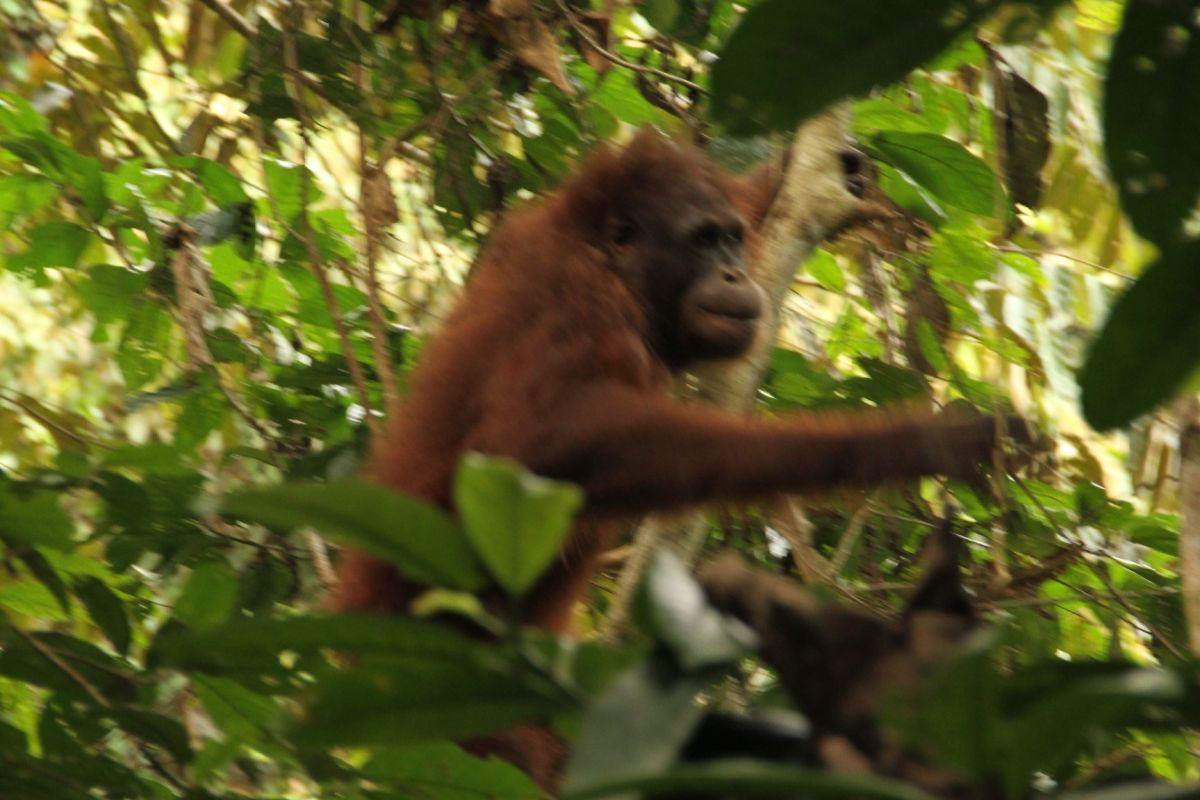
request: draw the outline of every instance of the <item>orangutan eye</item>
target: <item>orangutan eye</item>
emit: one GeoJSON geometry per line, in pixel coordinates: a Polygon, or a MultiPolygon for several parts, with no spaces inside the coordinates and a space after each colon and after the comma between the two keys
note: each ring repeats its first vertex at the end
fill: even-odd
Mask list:
{"type": "Polygon", "coordinates": [[[637,226],[632,221],[625,219],[621,219],[616,222],[613,227],[610,236],[613,243],[619,246],[624,246],[630,244],[636,239],[638,232],[637,226]]]}
{"type": "Polygon", "coordinates": [[[722,231],[719,225],[714,222],[710,222],[704,224],[694,231],[690,237],[692,245],[699,249],[711,249],[716,247],[720,244],[722,237],[722,231]]]}

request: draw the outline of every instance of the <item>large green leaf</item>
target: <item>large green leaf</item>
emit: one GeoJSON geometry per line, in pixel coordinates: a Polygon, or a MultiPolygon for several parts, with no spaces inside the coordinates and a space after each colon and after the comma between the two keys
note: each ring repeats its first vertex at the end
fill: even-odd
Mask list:
{"type": "Polygon", "coordinates": [[[766,128],[787,129],[841,97],[865,93],[877,85],[893,82],[931,58],[1001,5],[997,0],[970,2],[966,0],[844,0],[838,3],[792,0],[765,0],[751,8],[727,44],[712,72],[714,114],[734,133],[753,133],[766,128]]]}
{"type": "Polygon", "coordinates": [[[48,127],[45,119],[28,100],[12,93],[6,92],[0,92],[0,131],[9,134],[31,134],[48,131],[48,127]]]}
{"type": "Polygon", "coordinates": [[[90,705],[94,704],[97,696],[116,703],[133,701],[136,693],[136,686],[125,662],[108,654],[93,644],[74,637],[52,632],[37,632],[23,638],[10,630],[0,632],[0,675],[16,681],[47,688],[60,695],[90,705]]]}
{"type": "Polygon", "coordinates": [[[1200,784],[1170,785],[1159,783],[1140,781],[1120,784],[1099,789],[1070,792],[1062,796],[1062,800],[1200,800],[1200,784]]]}
{"type": "Polygon", "coordinates": [[[103,632],[116,651],[122,654],[127,653],[132,639],[131,628],[124,604],[103,580],[89,575],[77,581],[74,587],[75,594],[82,602],[91,618],[103,632]]]}
{"type": "Polygon", "coordinates": [[[469,453],[461,462],[454,486],[455,503],[472,544],[500,586],[512,595],[519,595],[528,589],[560,551],[563,540],[570,530],[573,516],[583,503],[582,491],[576,486],[537,477],[512,462],[469,453]]]}
{"type": "Polygon", "coordinates": [[[424,583],[468,590],[479,589],[486,581],[463,531],[447,514],[433,507],[380,486],[356,480],[344,480],[327,483],[292,483],[270,489],[238,493],[224,497],[219,503],[222,513],[281,529],[292,529],[312,526],[334,538],[389,561],[407,576],[424,583]]]}
{"type": "Polygon", "coordinates": [[[872,138],[871,145],[886,161],[901,170],[941,202],[981,215],[992,215],[1006,207],[1007,202],[990,167],[958,142],[936,134],[884,131],[872,138]]]}
{"type": "Polygon", "coordinates": [[[43,584],[32,580],[6,582],[0,586],[0,612],[10,612],[43,622],[66,622],[69,618],[69,614],[49,588],[43,584]]]}
{"type": "Polygon", "coordinates": [[[1200,241],[1193,241],[1164,253],[1115,304],[1104,327],[1093,344],[1080,377],[1083,412],[1086,419],[1096,430],[1106,430],[1124,425],[1166,399],[1181,385],[1200,361],[1200,241]]]}
{"type": "Polygon", "coordinates": [[[17,492],[0,481],[0,540],[13,541],[64,550],[70,547],[74,525],[61,506],[61,496],[57,493],[42,491],[27,494],[17,492]]]}
{"type": "Polygon", "coordinates": [[[251,690],[234,680],[208,675],[191,676],[192,684],[204,708],[218,727],[235,740],[269,751],[274,748],[271,733],[283,716],[281,707],[275,698],[251,690]]]}
{"type": "Polygon", "coordinates": [[[181,762],[189,759],[192,753],[187,731],[181,722],[174,718],[148,709],[130,706],[118,706],[106,712],[122,729],[136,737],[140,741],[154,744],[164,749],[181,762]]]}
{"type": "Polygon", "coordinates": [[[175,617],[197,630],[207,630],[217,627],[227,620],[233,612],[237,598],[237,581],[229,565],[221,560],[198,565],[194,568],[175,604],[175,617]]]}
{"type": "Polygon", "coordinates": [[[449,654],[444,657],[400,658],[327,676],[316,688],[314,697],[293,737],[300,744],[316,748],[335,746],[391,746],[398,743],[442,738],[461,739],[566,711],[561,700],[555,700],[530,669],[519,674],[503,663],[492,666],[449,654]]]}
{"type": "Polygon", "coordinates": [[[1161,670],[1131,668],[1120,674],[1090,678],[1079,678],[1046,694],[1006,725],[1007,752],[1001,763],[1010,796],[1017,797],[1039,770],[1052,774],[1072,759],[1086,752],[1097,731],[1119,730],[1138,709],[1183,699],[1183,684],[1177,676],[1161,670]]]}
{"type": "Polygon", "coordinates": [[[729,760],[700,765],[678,766],[666,772],[644,773],[635,777],[614,776],[564,793],[564,800],[587,800],[617,795],[650,797],[663,795],[682,796],[808,798],[814,800],[930,800],[930,796],[919,790],[895,781],[869,776],[810,770],[761,762],[729,760]]]}
{"type": "Polygon", "coordinates": [[[202,158],[195,158],[188,162],[194,170],[201,183],[218,205],[222,207],[230,207],[250,201],[241,182],[230,170],[218,163],[202,158]]]}
{"type": "Polygon", "coordinates": [[[513,765],[495,758],[483,759],[470,755],[457,746],[448,742],[430,742],[390,748],[374,755],[363,767],[363,772],[371,781],[400,788],[407,794],[428,794],[444,800],[536,800],[543,795],[529,776],[513,765]]]}
{"type": "Polygon", "coordinates": [[[193,633],[178,628],[165,630],[155,642],[152,652],[154,663],[193,670],[222,672],[257,666],[285,651],[304,654],[330,649],[362,656],[392,656],[402,658],[458,660],[478,657],[484,646],[460,635],[446,627],[426,620],[398,617],[339,615],[324,617],[297,617],[286,619],[238,619],[219,628],[193,633]]]}
{"type": "Polygon", "coordinates": [[[30,245],[24,252],[10,256],[7,260],[7,268],[15,270],[40,270],[52,267],[60,267],[69,268],[77,265],[89,243],[90,235],[87,230],[73,223],[64,221],[43,223],[29,232],[30,245]]]}
{"type": "Polygon", "coordinates": [[[1197,89],[1200,85],[1200,35],[1196,23],[1196,6],[1194,0],[1129,0],[1110,61],[1104,100],[1105,151],[1125,210],[1138,233],[1163,245],[1177,239],[1181,226],[1200,198],[1200,105],[1197,101],[1197,89]]]}

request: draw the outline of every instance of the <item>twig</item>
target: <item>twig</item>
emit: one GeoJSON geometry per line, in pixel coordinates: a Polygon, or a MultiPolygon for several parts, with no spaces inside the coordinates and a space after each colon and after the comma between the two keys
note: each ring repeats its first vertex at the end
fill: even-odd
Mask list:
{"type": "Polygon", "coordinates": [[[1092,261],[1063,252],[1052,250],[1031,250],[1016,246],[995,246],[997,252],[1011,253],[1028,256],[1053,256],[1077,263],[1118,277],[1128,283],[1133,282],[1134,277],[1092,261]]]}
{"type": "Polygon", "coordinates": [[[0,400],[9,403],[22,411],[51,432],[56,432],[79,443],[110,450],[114,446],[99,439],[84,436],[59,424],[29,404],[30,400],[41,404],[41,401],[37,401],[32,398],[28,400],[23,400],[24,395],[14,396],[5,392],[0,391],[0,400]]]}
{"type": "Polygon", "coordinates": [[[80,673],[72,666],[61,658],[53,650],[27,631],[17,625],[8,625],[12,630],[36,651],[64,674],[81,689],[100,707],[107,710],[112,707],[110,701],[80,673]]]}
{"type": "Polygon", "coordinates": [[[166,130],[151,109],[149,97],[139,78],[137,62],[123,31],[116,23],[112,16],[108,0],[102,0],[99,5],[109,31],[109,35],[117,51],[134,93],[142,103],[143,110],[158,135],[171,153],[178,155],[183,154],[178,142],[166,130]]]}
{"type": "Polygon", "coordinates": [[[223,0],[200,0],[203,4],[214,12],[237,32],[249,40],[254,40],[257,36],[257,32],[249,22],[223,0]]]}
{"type": "Polygon", "coordinates": [[[829,562],[816,548],[813,543],[813,534],[814,524],[802,510],[796,497],[782,496],[765,509],[771,525],[787,540],[792,552],[792,561],[804,582],[810,584],[826,583],[831,573],[829,562]]]}
{"type": "MultiPolygon", "coordinates": [[[[1050,597],[1041,596],[1003,600],[985,601],[983,605],[999,609],[1053,607],[1059,607],[1071,603],[1095,602],[1099,600],[1116,600],[1111,594],[1079,589],[1075,587],[1069,587],[1074,591],[1087,595],[1076,598],[1050,597]]],[[[1127,593],[1126,597],[1138,598],[1172,596],[1178,594],[1180,590],[1170,587],[1159,588],[1127,593]]]]}
{"type": "MultiPolygon", "coordinates": [[[[1108,591],[1111,599],[1115,601],[1127,614],[1126,620],[1135,627],[1140,627],[1151,634],[1175,657],[1182,661],[1188,658],[1187,654],[1182,650],[1158,629],[1144,618],[1142,612],[1132,605],[1126,596],[1116,588],[1107,574],[1107,565],[1097,563],[1092,565],[1092,571],[1103,584],[1108,591]]],[[[1095,592],[1084,587],[1074,587],[1074,589],[1086,598],[1096,601],[1098,598],[1095,592]]]]}
{"type": "Polygon", "coordinates": [[[1200,414],[1193,399],[1190,418],[1184,420],[1185,427],[1180,436],[1181,463],[1180,486],[1180,510],[1182,518],[1179,536],[1179,571],[1183,593],[1183,610],[1190,649],[1193,654],[1200,654],[1200,414]]]}
{"type": "MultiPolygon", "coordinates": [[[[380,293],[377,264],[383,224],[395,222],[398,216],[386,173],[382,166],[372,166],[369,161],[367,136],[362,127],[358,126],[359,169],[360,177],[360,212],[364,221],[365,238],[366,290],[375,364],[383,393],[385,413],[396,405],[399,395],[395,374],[395,366],[388,347],[387,328],[380,293]]],[[[359,90],[365,95],[368,89],[367,70],[358,62],[354,69],[354,77],[359,90]]],[[[354,3],[352,20],[358,25],[363,13],[363,3],[359,0],[354,3]]],[[[328,566],[327,553],[324,560],[328,566]]]]}
{"type": "MultiPolygon", "coordinates": [[[[112,703],[78,671],[58,655],[55,651],[29,632],[16,625],[8,624],[7,627],[12,630],[32,648],[70,679],[98,706],[107,711],[113,708],[112,703]]],[[[125,730],[126,735],[134,742],[140,754],[147,762],[154,772],[176,788],[186,788],[184,784],[162,764],[146,743],[136,736],[125,730]]]]}
{"type": "Polygon", "coordinates": [[[330,560],[328,545],[320,535],[313,531],[309,531],[306,535],[307,542],[312,559],[314,571],[323,589],[327,593],[339,585],[338,575],[330,560]]]}
{"type": "Polygon", "coordinates": [[[294,97],[300,124],[301,158],[301,209],[299,215],[300,232],[298,237],[303,244],[309,257],[310,268],[320,287],[323,299],[333,322],[347,366],[363,407],[368,427],[374,430],[378,428],[378,421],[374,416],[369,391],[362,368],[354,352],[348,330],[334,294],[318,248],[314,239],[307,208],[310,195],[310,175],[306,165],[309,136],[312,126],[304,100],[294,33],[290,27],[285,27],[282,34],[285,68],[294,97]]]}
{"type": "Polygon", "coordinates": [[[871,494],[855,512],[840,540],[836,551],[830,563],[829,579],[835,579],[840,575],[864,529],[867,518],[880,492],[876,491],[871,494]]]}
{"type": "Polygon", "coordinates": [[[579,22],[572,11],[563,0],[556,0],[557,5],[577,35],[600,55],[614,64],[642,74],[653,75],[664,80],[676,83],[703,95],[707,94],[706,90],[698,84],[692,81],[657,68],[632,62],[610,51],[599,42],[586,27],[579,22]]]}

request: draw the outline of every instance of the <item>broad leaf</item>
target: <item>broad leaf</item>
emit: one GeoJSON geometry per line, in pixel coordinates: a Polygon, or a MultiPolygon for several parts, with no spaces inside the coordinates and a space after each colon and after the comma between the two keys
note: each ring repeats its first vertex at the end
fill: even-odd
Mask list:
{"type": "Polygon", "coordinates": [[[1177,240],[1181,226],[1200,201],[1200,104],[1195,91],[1200,84],[1200,33],[1196,28],[1196,4],[1191,0],[1130,0],[1110,59],[1104,99],[1105,152],[1125,210],[1139,234],[1162,245],[1177,240]]]}
{"type": "Polygon", "coordinates": [[[583,503],[582,492],[577,486],[536,477],[512,462],[469,453],[460,464],[454,487],[455,503],[471,543],[498,583],[511,595],[520,595],[528,589],[560,551],[563,540],[570,530],[573,516],[583,503]]]}
{"type": "Polygon", "coordinates": [[[647,772],[635,777],[615,776],[565,792],[563,800],[588,800],[619,795],[650,797],[663,795],[697,797],[770,797],[843,800],[931,800],[930,795],[899,782],[870,776],[810,770],[755,761],[714,761],[701,765],[677,766],[666,772],[647,772]]]}
{"type": "Polygon", "coordinates": [[[294,733],[294,741],[311,748],[338,746],[390,746],[398,743],[434,739],[461,739],[544,718],[564,710],[562,701],[556,701],[540,686],[541,682],[529,669],[520,675],[503,663],[490,667],[459,656],[421,658],[401,658],[330,675],[319,684],[302,723],[294,733]]]}
{"type": "Polygon", "coordinates": [[[1184,785],[1167,785],[1149,781],[1124,783],[1100,789],[1070,792],[1062,796],[1062,800],[1200,800],[1200,784],[1191,783],[1184,785]]]}
{"type": "Polygon", "coordinates": [[[405,794],[427,794],[448,800],[537,800],[543,794],[527,775],[515,766],[495,758],[482,759],[471,755],[450,742],[430,742],[391,748],[375,754],[363,767],[363,774],[372,781],[401,788],[405,794]]]}
{"type": "Polygon", "coordinates": [[[122,729],[143,742],[151,743],[164,749],[179,761],[184,762],[190,759],[192,753],[188,733],[181,722],[169,716],[147,709],[128,706],[114,707],[107,713],[122,729]]]}
{"type": "Polygon", "coordinates": [[[0,539],[65,550],[70,547],[73,523],[60,506],[60,495],[49,492],[38,492],[27,495],[18,494],[0,482],[0,539]]]}
{"type": "Polygon", "coordinates": [[[935,55],[1003,4],[995,0],[891,0],[885,4],[871,0],[846,0],[836,3],[765,0],[751,8],[726,45],[712,73],[714,113],[733,133],[752,133],[767,129],[789,129],[842,96],[866,94],[874,86],[895,81],[935,55]]]}
{"type": "Polygon", "coordinates": [[[1165,252],[1115,304],[1104,327],[1094,342],[1079,378],[1085,419],[1097,430],[1106,430],[1125,425],[1169,397],[1187,378],[1200,361],[1200,240],[1165,252]]]}
{"type": "Polygon", "coordinates": [[[103,581],[95,577],[86,577],[76,583],[74,589],[76,595],[82,602],[91,618],[104,633],[115,650],[122,654],[126,654],[129,648],[132,636],[129,621],[124,604],[103,581]]]}
{"type": "Polygon", "coordinates": [[[222,513],[281,529],[292,529],[312,526],[332,537],[390,562],[406,575],[424,583],[468,590],[478,589],[485,583],[484,576],[467,540],[458,525],[445,513],[433,507],[380,486],[356,480],[345,480],[326,483],[294,483],[263,490],[226,495],[219,504],[222,513]]]}
{"type": "Polygon", "coordinates": [[[223,562],[209,562],[198,566],[193,570],[175,604],[175,617],[199,631],[215,628],[227,620],[233,612],[237,598],[237,582],[228,564],[223,562]]]}
{"type": "Polygon", "coordinates": [[[284,651],[306,654],[326,649],[341,651],[359,656],[392,656],[401,658],[459,660],[478,657],[483,646],[458,634],[444,626],[425,620],[398,617],[340,615],[325,617],[298,617],[286,619],[240,619],[216,629],[194,633],[177,629],[164,631],[155,642],[152,653],[154,663],[193,670],[218,672],[256,666],[284,651]]]}
{"type": "Polygon", "coordinates": [[[71,268],[77,265],[87,247],[90,236],[87,230],[73,223],[62,221],[43,223],[29,232],[30,245],[24,252],[11,256],[6,260],[9,269],[39,271],[46,268],[55,267],[71,268]]]}
{"type": "Polygon", "coordinates": [[[1007,201],[990,168],[958,142],[936,134],[889,131],[877,134],[871,141],[872,147],[880,153],[886,161],[901,170],[941,202],[981,215],[992,215],[1006,207],[1007,201]]]}

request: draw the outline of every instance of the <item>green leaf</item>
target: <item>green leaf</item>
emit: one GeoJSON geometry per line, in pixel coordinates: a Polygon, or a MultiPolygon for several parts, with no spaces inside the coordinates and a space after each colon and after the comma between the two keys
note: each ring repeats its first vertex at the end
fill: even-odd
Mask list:
{"type": "Polygon", "coordinates": [[[560,551],[562,543],[571,528],[573,516],[583,503],[582,491],[573,485],[541,478],[531,474],[513,462],[468,453],[460,463],[454,486],[455,504],[472,545],[498,583],[511,595],[519,595],[528,590],[560,551]]]}
{"type": "Polygon", "coordinates": [[[191,676],[197,696],[212,719],[225,733],[236,740],[263,749],[269,745],[271,738],[268,733],[282,717],[281,709],[274,698],[255,692],[232,680],[208,675],[191,676]]]}
{"type": "Polygon", "coordinates": [[[991,169],[981,160],[956,141],[934,134],[887,131],[877,134],[871,141],[871,145],[886,161],[902,171],[942,202],[981,215],[994,215],[998,204],[1003,209],[1007,203],[991,169]]]}
{"type": "Polygon", "coordinates": [[[805,270],[810,277],[830,292],[842,293],[846,290],[847,281],[840,265],[835,257],[826,250],[817,249],[805,265],[805,270]]]}
{"type": "Polygon", "coordinates": [[[526,774],[513,765],[495,758],[485,760],[468,754],[456,745],[446,742],[429,742],[385,750],[374,755],[362,768],[363,775],[377,783],[395,785],[406,793],[435,796],[441,800],[536,800],[543,794],[526,774]]]}
{"type": "Polygon", "coordinates": [[[895,717],[890,721],[907,742],[934,750],[942,764],[961,771],[969,777],[980,777],[997,773],[1004,764],[1005,755],[1001,711],[1000,676],[992,661],[1000,639],[994,630],[988,630],[969,639],[964,647],[923,685],[913,703],[898,704],[888,712],[895,717]]]}
{"type": "Polygon", "coordinates": [[[33,106],[29,101],[15,94],[7,92],[0,92],[0,130],[7,134],[23,135],[49,131],[46,120],[33,106]]]}
{"type": "Polygon", "coordinates": [[[136,686],[128,674],[127,664],[90,643],[62,634],[50,632],[30,633],[39,646],[35,647],[24,637],[0,629],[0,675],[47,689],[94,707],[96,702],[91,689],[111,703],[130,702],[136,694],[136,686]]]}
{"type": "Polygon", "coordinates": [[[988,247],[986,234],[973,229],[965,230],[950,227],[934,232],[930,253],[930,267],[935,276],[942,281],[954,281],[971,287],[978,281],[989,279],[995,273],[996,261],[993,251],[988,247]]]}
{"type": "Polygon", "coordinates": [[[195,158],[193,168],[201,183],[218,206],[223,207],[233,207],[250,201],[239,179],[225,167],[215,162],[206,159],[195,158]]]}
{"type": "Polygon", "coordinates": [[[643,0],[638,9],[646,19],[656,30],[667,32],[673,29],[680,15],[680,0],[643,0]]]}
{"type": "Polygon", "coordinates": [[[1086,753],[1096,732],[1123,728],[1124,722],[1131,713],[1143,708],[1182,699],[1184,688],[1178,677],[1163,670],[1129,668],[1120,673],[1087,679],[1081,676],[1036,701],[1009,725],[1006,738],[1010,746],[1002,763],[1010,796],[1019,796],[1037,771],[1053,773],[1074,758],[1086,753]]]}
{"type": "Polygon", "coordinates": [[[326,617],[298,617],[286,619],[236,619],[219,628],[196,632],[178,629],[164,630],[156,640],[152,649],[153,663],[201,671],[221,671],[261,666],[265,659],[275,662],[277,653],[285,651],[307,654],[330,648],[360,656],[381,655],[418,659],[462,660],[479,657],[487,648],[442,625],[426,620],[399,617],[339,615],[326,617]]]}
{"type": "Polygon", "coordinates": [[[292,220],[304,209],[306,199],[310,204],[314,199],[315,190],[309,180],[308,197],[304,198],[304,167],[281,159],[264,158],[264,167],[268,190],[281,218],[285,222],[292,220]]]}
{"type": "Polygon", "coordinates": [[[1200,241],[1193,241],[1164,253],[1114,305],[1107,321],[1092,346],[1079,379],[1084,417],[1096,429],[1102,431],[1125,425],[1169,397],[1187,378],[1200,361],[1200,241]]]}
{"type": "Polygon", "coordinates": [[[488,208],[491,201],[489,189],[480,182],[475,173],[477,154],[475,140],[461,125],[455,125],[448,129],[435,148],[434,197],[440,220],[447,233],[456,234],[472,229],[476,218],[488,208]]]}
{"type": "Polygon", "coordinates": [[[899,782],[870,776],[810,770],[755,761],[727,760],[692,766],[677,766],[665,772],[649,772],[627,777],[608,777],[563,793],[563,800],[588,800],[617,795],[650,797],[657,796],[770,797],[843,800],[931,800],[930,795],[899,782]]]}
{"type": "Polygon", "coordinates": [[[1196,101],[1196,87],[1200,85],[1200,35],[1196,23],[1196,6],[1192,0],[1132,0],[1125,5],[1125,15],[1112,52],[1105,87],[1104,109],[1105,153],[1119,192],[1122,206],[1139,234],[1163,246],[1177,240],[1182,226],[1200,199],[1200,106],[1196,101]]]}
{"type": "Polygon", "coordinates": [[[75,526],[60,505],[60,495],[52,492],[38,492],[28,495],[20,495],[0,483],[0,539],[65,550],[71,546],[71,537],[75,526]]]}
{"type": "Polygon", "coordinates": [[[873,86],[894,82],[937,54],[1002,4],[996,0],[973,2],[966,0],[844,0],[838,3],[800,2],[793,0],[765,0],[751,8],[728,41],[712,73],[714,115],[734,133],[752,133],[767,129],[789,129],[841,97],[866,94],[873,86]]]}
{"type": "Polygon", "coordinates": [[[37,549],[33,547],[21,547],[15,549],[14,555],[21,561],[33,576],[53,594],[65,614],[70,615],[71,606],[65,583],[55,566],[37,549]]]}
{"type": "Polygon", "coordinates": [[[210,630],[224,623],[230,616],[235,608],[237,597],[237,581],[229,565],[224,562],[213,561],[195,567],[175,604],[174,616],[197,631],[210,630]]]}
{"type": "Polygon", "coordinates": [[[12,582],[0,585],[0,608],[37,620],[64,622],[70,618],[54,594],[44,584],[31,580],[12,582]]]}
{"type": "Polygon", "coordinates": [[[221,513],[280,529],[314,527],[334,538],[388,561],[407,576],[423,583],[474,591],[484,585],[485,579],[468,541],[460,528],[448,515],[436,508],[380,486],[356,480],[344,480],[325,483],[293,483],[265,490],[244,492],[226,496],[220,502],[221,513]]]}
{"type": "Polygon", "coordinates": [[[91,221],[98,222],[102,219],[109,206],[104,180],[104,176],[99,163],[96,159],[72,152],[70,158],[65,159],[62,167],[64,181],[82,199],[91,221]]]}
{"type": "Polygon", "coordinates": [[[131,469],[163,475],[184,473],[191,470],[182,452],[174,445],[161,442],[151,442],[143,445],[127,445],[114,448],[106,452],[101,462],[104,468],[131,469]]]}
{"type": "Polygon", "coordinates": [[[1114,786],[1091,790],[1069,792],[1061,796],[1063,800],[1200,800],[1200,784],[1168,785],[1157,782],[1128,782],[1114,786]]]}
{"type": "Polygon", "coordinates": [[[139,273],[123,267],[108,265],[97,265],[88,270],[86,279],[76,283],[77,292],[95,317],[97,324],[101,326],[124,319],[129,312],[131,298],[140,295],[147,285],[147,277],[145,273],[139,273]]]}
{"type": "Polygon", "coordinates": [[[649,125],[663,125],[671,119],[666,112],[650,104],[638,89],[631,71],[614,69],[606,72],[599,80],[591,97],[592,102],[610,113],[619,120],[632,126],[649,125]]]}
{"type": "Polygon", "coordinates": [[[58,189],[53,182],[42,176],[28,173],[0,176],[0,220],[20,219],[48,205],[58,193],[58,189]]]}
{"type": "Polygon", "coordinates": [[[216,387],[208,385],[200,388],[204,389],[189,394],[182,403],[182,410],[176,420],[175,447],[191,452],[195,451],[208,435],[213,430],[222,422],[229,407],[229,403],[216,387]]]}
{"type": "Polygon", "coordinates": [[[131,630],[124,604],[103,581],[95,577],[85,577],[75,583],[74,592],[87,610],[90,617],[103,632],[118,653],[123,655],[127,653],[131,642],[131,630]]]}
{"type": "Polygon", "coordinates": [[[30,245],[24,252],[11,256],[7,260],[7,266],[14,270],[40,270],[52,267],[70,268],[76,266],[81,258],[89,242],[90,235],[87,230],[73,223],[60,221],[45,223],[34,228],[30,233],[30,245]]]}
{"type": "Polygon", "coordinates": [[[192,753],[188,733],[181,723],[175,719],[151,710],[128,706],[118,706],[107,712],[120,728],[140,740],[160,747],[169,753],[180,762],[190,761],[192,753]]]}
{"type": "Polygon", "coordinates": [[[315,696],[293,738],[304,747],[325,748],[332,746],[393,746],[398,743],[431,739],[462,739],[538,719],[563,711],[563,704],[547,695],[530,669],[518,674],[506,664],[489,667],[458,657],[420,659],[404,658],[386,661],[381,665],[339,672],[325,678],[315,689],[315,696]]]}

